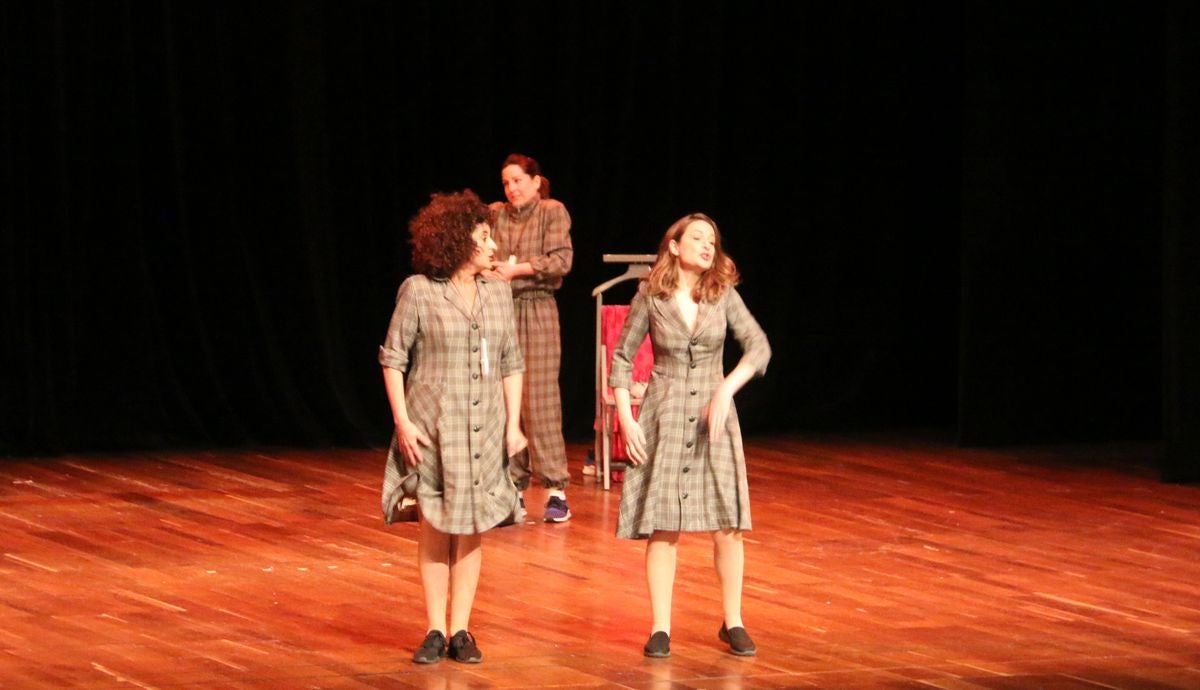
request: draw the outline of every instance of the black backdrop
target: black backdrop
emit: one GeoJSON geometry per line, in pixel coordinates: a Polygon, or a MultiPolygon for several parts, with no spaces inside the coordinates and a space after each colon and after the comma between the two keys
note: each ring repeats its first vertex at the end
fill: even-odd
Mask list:
{"type": "Polygon", "coordinates": [[[1196,22],[1184,3],[586,2],[351,2],[161,2],[11,2],[0,7],[0,98],[3,301],[0,305],[0,451],[6,454],[259,443],[299,445],[381,444],[389,419],[375,356],[399,281],[408,273],[405,222],[431,192],[471,186],[486,199],[501,198],[498,165],[511,150],[536,156],[573,215],[576,265],[559,297],[564,333],[564,404],[568,436],[585,437],[591,429],[593,287],[614,273],[599,261],[604,252],[650,252],[668,223],[694,209],[716,217],[745,276],[742,293],[770,336],[776,353],[766,378],[749,385],[738,399],[749,433],[836,428],[955,428],[962,443],[1161,437],[1164,357],[1164,155],[1187,128],[1168,126],[1168,94],[1194,89],[1169,63],[1165,40],[1179,21],[1196,22]]]}

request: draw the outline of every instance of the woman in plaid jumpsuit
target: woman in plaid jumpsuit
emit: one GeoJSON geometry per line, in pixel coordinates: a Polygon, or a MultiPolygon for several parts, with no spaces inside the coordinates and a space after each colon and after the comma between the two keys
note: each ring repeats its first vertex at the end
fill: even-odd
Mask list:
{"type": "Polygon", "coordinates": [[[504,520],[516,509],[517,493],[508,473],[506,459],[527,445],[519,424],[523,361],[514,331],[511,293],[507,283],[483,278],[494,260],[495,245],[490,236],[490,210],[470,190],[455,194],[435,194],[410,222],[415,274],[401,285],[388,332],[379,354],[395,427],[387,463],[382,497],[385,520],[392,523],[406,496],[419,504],[418,565],[425,595],[428,623],[426,638],[413,657],[416,663],[435,663],[446,655],[460,662],[475,663],[483,658],[467,627],[481,568],[481,534],[504,520]],[[449,628],[445,627],[448,598],[451,602],[449,628]],[[445,630],[457,631],[447,643],[445,630]]]}
{"type": "Polygon", "coordinates": [[[652,634],[643,651],[649,657],[669,656],[670,617],[678,538],[681,532],[711,532],[717,572],[721,584],[724,619],[717,636],[737,655],[753,655],[756,650],[741,621],[741,595],[744,567],[743,532],[751,528],[747,475],[739,423],[732,397],[748,380],[764,373],[771,354],[768,339],[733,287],[739,278],[732,260],[724,254],[715,221],[702,214],[691,214],[674,223],[663,237],[655,264],[633,301],[613,357],[609,383],[613,388],[631,465],[627,470],[621,498],[617,537],[647,539],[646,567],[653,617],[652,634]],[[653,345],[654,368],[637,420],[632,415],[629,392],[633,357],[648,331],[653,345]],[[740,363],[726,376],[723,371],[723,346],[728,329],[744,351],[740,363]]]}
{"type": "Polygon", "coordinates": [[[498,262],[494,270],[499,277],[511,282],[518,337],[526,362],[522,414],[523,426],[529,442],[528,452],[513,458],[510,470],[514,481],[523,492],[534,473],[549,491],[544,516],[546,522],[565,522],[571,517],[565,493],[569,478],[563,433],[559,378],[561,349],[558,312],[554,295],[572,266],[573,250],[570,234],[571,220],[564,204],[549,198],[549,181],[540,175],[538,161],[520,154],[512,154],[506,160],[501,171],[507,203],[493,203],[498,262]]]}

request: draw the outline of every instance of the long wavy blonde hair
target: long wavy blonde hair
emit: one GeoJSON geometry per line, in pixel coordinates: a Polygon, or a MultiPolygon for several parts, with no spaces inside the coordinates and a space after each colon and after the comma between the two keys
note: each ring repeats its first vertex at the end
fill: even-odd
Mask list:
{"type": "Polygon", "coordinates": [[[680,240],[688,226],[696,220],[707,222],[713,228],[715,239],[714,246],[715,250],[712,266],[702,274],[693,291],[692,297],[695,301],[713,303],[718,301],[726,289],[737,285],[741,279],[733,260],[723,250],[720,231],[715,221],[704,213],[692,213],[677,220],[669,227],[660,243],[656,261],[646,279],[648,292],[651,296],[664,297],[672,295],[678,286],[679,277],[678,258],[670,252],[670,242],[680,240]]]}

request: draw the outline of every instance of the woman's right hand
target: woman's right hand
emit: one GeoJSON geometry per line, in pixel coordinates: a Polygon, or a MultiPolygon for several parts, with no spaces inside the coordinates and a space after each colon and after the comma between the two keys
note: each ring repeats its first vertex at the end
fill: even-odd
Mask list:
{"type": "Polygon", "coordinates": [[[396,431],[399,448],[407,464],[414,467],[421,462],[421,456],[420,447],[428,447],[432,445],[431,439],[414,423],[409,420],[403,420],[396,423],[396,431]]]}
{"type": "Polygon", "coordinates": [[[626,452],[632,464],[639,465],[647,460],[645,436],[638,422],[631,418],[619,420],[621,433],[625,440],[625,446],[626,452]]]}

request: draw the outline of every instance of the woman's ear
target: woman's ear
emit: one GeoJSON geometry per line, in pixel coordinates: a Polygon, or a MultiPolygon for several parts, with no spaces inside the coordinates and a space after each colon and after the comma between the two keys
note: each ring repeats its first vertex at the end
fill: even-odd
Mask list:
{"type": "Polygon", "coordinates": [[[669,241],[669,251],[671,255],[675,256],[679,256],[679,249],[676,240],[673,239],[669,241]]]}
{"type": "Polygon", "coordinates": [[[536,190],[541,193],[543,189],[542,178],[540,175],[536,175],[532,178],[536,186],[536,190]]]}

